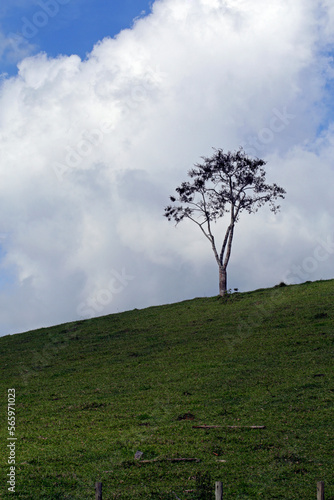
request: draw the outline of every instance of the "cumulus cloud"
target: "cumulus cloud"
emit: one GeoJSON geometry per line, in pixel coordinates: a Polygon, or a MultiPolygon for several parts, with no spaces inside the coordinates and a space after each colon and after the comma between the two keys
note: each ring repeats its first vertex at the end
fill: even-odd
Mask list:
{"type": "Polygon", "coordinates": [[[7,236],[0,240],[2,250],[0,265],[6,284],[0,288],[1,308],[0,317],[1,335],[86,317],[217,293],[216,265],[209,246],[197,229],[188,222],[176,228],[163,217],[163,209],[176,186],[185,179],[187,170],[215,147],[234,149],[243,145],[247,153],[268,159],[268,179],[284,186],[288,193],[280,215],[275,217],[267,210],[242,218],[237,228],[229,274],[230,286],[245,290],[275,284],[285,277],[292,282],[299,279],[292,267],[300,265],[309,257],[317,261],[302,272],[310,279],[330,278],[334,251],[320,262],[313,255],[319,239],[330,238],[333,217],[329,187],[334,174],[331,162],[334,136],[328,109],[328,83],[332,77],[331,60],[333,9],[328,1],[254,0],[159,0],[153,4],[151,14],[137,21],[131,30],[124,30],[114,39],[107,38],[98,42],[84,61],[77,56],[51,58],[43,53],[21,60],[17,77],[5,79],[1,84],[0,149],[0,233],[7,236]]]}

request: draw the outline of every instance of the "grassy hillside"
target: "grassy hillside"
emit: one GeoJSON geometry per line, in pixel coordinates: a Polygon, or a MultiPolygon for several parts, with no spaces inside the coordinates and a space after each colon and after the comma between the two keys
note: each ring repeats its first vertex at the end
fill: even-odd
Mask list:
{"type": "Polygon", "coordinates": [[[333,414],[334,280],[234,294],[224,301],[217,297],[196,299],[174,304],[131,311],[0,338],[1,374],[1,472],[0,499],[94,499],[94,481],[103,481],[103,499],[195,499],[198,477],[205,472],[210,472],[212,483],[223,480],[225,499],[263,499],[306,500],[316,498],[316,481],[325,480],[327,500],[334,499],[333,414]],[[6,483],[8,471],[7,391],[10,387],[16,390],[16,494],[8,493],[6,483]],[[197,458],[199,462],[166,460],[174,458],[197,458]],[[208,429],[193,428],[197,425],[215,425],[220,427],[208,429]],[[144,452],[140,460],[133,459],[137,451],[144,452]],[[253,425],[264,425],[266,429],[248,429],[253,425]]]}

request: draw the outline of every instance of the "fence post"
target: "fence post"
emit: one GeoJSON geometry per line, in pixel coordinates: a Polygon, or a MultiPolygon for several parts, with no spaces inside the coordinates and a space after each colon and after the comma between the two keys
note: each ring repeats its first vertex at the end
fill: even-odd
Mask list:
{"type": "Polygon", "coordinates": [[[95,492],[96,492],[95,496],[95,500],[102,500],[102,483],[100,482],[96,482],[95,485],[95,492]]]}
{"type": "Polygon", "coordinates": [[[322,481],[317,483],[317,500],[325,500],[324,486],[324,482],[322,481]]]}
{"type": "Polygon", "coordinates": [[[215,485],[215,500],[223,500],[223,483],[221,482],[216,482],[215,485]]]}

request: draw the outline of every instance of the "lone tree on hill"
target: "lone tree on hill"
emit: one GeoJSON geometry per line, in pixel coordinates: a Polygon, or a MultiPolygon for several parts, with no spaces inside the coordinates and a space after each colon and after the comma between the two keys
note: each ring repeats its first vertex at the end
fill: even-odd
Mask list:
{"type": "Polygon", "coordinates": [[[224,296],[227,289],[227,267],[230,258],[235,225],[238,221],[242,210],[252,214],[268,202],[272,211],[276,213],[280,207],[274,202],[279,198],[284,198],[285,190],[275,184],[270,185],[266,184],[264,165],[267,165],[263,159],[252,159],[247,156],[242,148],[237,151],[224,153],[222,149],[214,150],[215,152],[211,158],[201,157],[205,161],[201,164],[197,164],[188,173],[192,181],[182,183],[176,190],[178,197],[170,197],[170,201],[182,204],[166,206],[164,215],[170,220],[174,219],[177,224],[186,217],[196,223],[206,237],[210,241],[219,270],[219,295],[224,296]],[[212,230],[212,223],[226,214],[230,214],[228,226],[219,252],[212,230]]]}

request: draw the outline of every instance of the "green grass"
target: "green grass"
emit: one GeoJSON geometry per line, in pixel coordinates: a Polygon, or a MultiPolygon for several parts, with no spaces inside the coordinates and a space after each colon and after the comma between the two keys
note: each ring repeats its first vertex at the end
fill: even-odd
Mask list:
{"type": "Polygon", "coordinates": [[[217,297],[193,299],[185,302],[116,314],[0,338],[1,430],[1,499],[94,499],[94,482],[103,482],[103,499],[175,499],[188,500],[196,498],[196,479],[209,472],[213,481],[223,481],[225,499],[307,500],[316,498],[316,481],[325,480],[326,500],[334,499],[333,414],[334,280],[233,294],[224,301],[217,297]],[[7,388],[16,389],[16,494],[7,492],[7,388]],[[166,458],[197,458],[200,462],[171,462],[166,458]],[[221,425],[216,429],[194,429],[194,425],[221,425]],[[266,425],[264,430],[252,430],[245,426],[266,425]],[[136,451],[144,452],[140,460],[133,459],[136,451]],[[182,419],[185,414],[193,414],[194,420],[182,419]]]}

